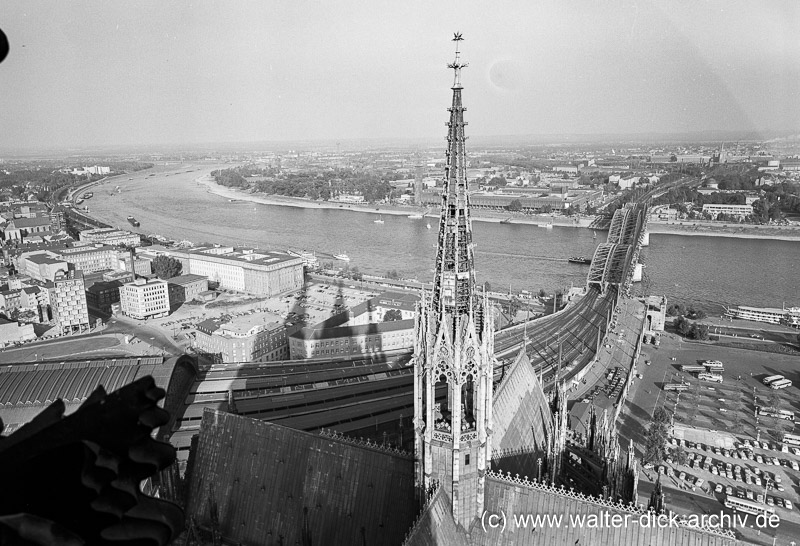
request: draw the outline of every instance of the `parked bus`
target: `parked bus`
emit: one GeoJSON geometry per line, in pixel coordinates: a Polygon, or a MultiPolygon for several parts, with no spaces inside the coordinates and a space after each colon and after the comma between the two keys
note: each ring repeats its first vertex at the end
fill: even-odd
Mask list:
{"type": "Polygon", "coordinates": [[[770,376],[766,378],[763,380],[763,384],[768,386],[773,382],[785,379],[785,377],[781,375],[773,375],[775,376],[770,376]]]}
{"type": "Polygon", "coordinates": [[[669,383],[664,386],[664,390],[669,391],[676,391],[680,392],[684,391],[689,390],[690,384],[685,382],[683,383],[669,383]]]}
{"type": "Polygon", "coordinates": [[[800,435],[796,435],[787,433],[783,433],[782,443],[789,445],[796,446],[800,446],[800,435]]]}
{"type": "Polygon", "coordinates": [[[758,414],[762,416],[774,417],[791,421],[795,421],[795,416],[793,412],[786,410],[777,410],[770,408],[758,407],[758,414]]]}
{"type": "Polygon", "coordinates": [[[698,379],[703,380],[714,382],[723,383],[723,376],[719,374],[715,373],[704,372],[697,375],[698,379]]]}
{"type": "Polygon", "coordinates": [[[769,387],[772,389],[776,390],[778,389],[790,387],[792,385],[792,381],[787,379],[780,379],[782,380],[775,381],[771,383],[770,383],[769,387]]]}
{"type": "Polygon", "coordinates": [[[701,365],[683,365],[679,368],[682,372],[693,373],[701,373],[706,372],[706,368],[701,365]]]}
{"type": "Polygon", "coordinates": [[[715,370],[723,371],[724,369],[723,363],[721,361],[709,360],[702,364],[710,371],[717,371],[715,370]]]}
{"type": "Polygon", "coordinates": [[[756,515],[764,514],[771,515],[775,513],[773,506],[766,506],[754,501],[740,498],[730,495],[726,495],[724,503],[725,506],[739,512],[743,512],[756,515]]]}

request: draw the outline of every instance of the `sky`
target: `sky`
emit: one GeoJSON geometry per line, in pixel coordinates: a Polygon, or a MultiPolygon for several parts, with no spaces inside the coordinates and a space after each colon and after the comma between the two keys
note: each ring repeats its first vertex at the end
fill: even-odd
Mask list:
{"type": "Polygon", "coordinates": [[[446,65],[454,59],[453,31],[463,33],[462,60],[469,63],[462,76],[468,136],[517,135],[679,133],[701,131],[800,132],[800,2],[795,0],[653,1],[640,0],[438,1],[397,0],[141,1],[136,2],[5,0],[0,8],[0,26],[9,39],[11,51],[0,67],[0,149],[62,147],[365,139],[444,139],[453,75],[446,65]]]}

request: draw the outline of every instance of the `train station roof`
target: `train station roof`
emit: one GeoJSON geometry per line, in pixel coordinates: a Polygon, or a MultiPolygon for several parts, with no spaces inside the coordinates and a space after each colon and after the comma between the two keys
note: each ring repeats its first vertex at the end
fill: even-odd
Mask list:
{"type": "Polygon", "coordinates": [[[64,401],[67,415],[78,408],[99,385],[110,393],[131,382],[148,375],[154,378],[157,386],[167,390],[178,358],[165,359],[160,356],[64,361],[43,361],[32,363],[9,364],[0,366],[0,418],[6,426],[3,434],[8,434],[31,420],[49,405],[59,399],[64,401]]]}

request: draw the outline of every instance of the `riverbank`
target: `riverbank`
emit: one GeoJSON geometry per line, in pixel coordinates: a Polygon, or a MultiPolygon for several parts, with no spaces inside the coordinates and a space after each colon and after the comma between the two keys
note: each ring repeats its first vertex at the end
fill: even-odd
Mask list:
{"type": "Polygon", "coordinates": [[[665,234],[695,236],[722,237],[748,239],[762,239],[792,241],[800,241],[800,227],[789,227],[754,225],[718,225],[687,222],[679,223],[673,223],[650,221],[647,226],[650,234],[665,234]]]}
{"type": "MultiPolygon", "coordinates": [[[[256,193],[249,193],[217,184],[211,175],[206,175],[197,179],[198,183],[206,186],[208,192],[230,200],[239,201],[247,201],[261,204],[311,209],[325,209],[342,210],[379,215],[411,216],[424,213],[419,207],[388,205],[364,205],[340,203],[328,201],[318,201],[302,198],[256,193]]],[[[571,218],[567,217],[553,217],[549,215],[526,215],[510,212],[504,213],[472,209],[471,214],[472,221],[512,224],[521,224],[539,226],[543,227],[548,224],[560,227],[588,227],[593,221],[594,217],[571,218]]],[[[428,207],[424,218],[439,219],[439,212],[428,207]]]]}

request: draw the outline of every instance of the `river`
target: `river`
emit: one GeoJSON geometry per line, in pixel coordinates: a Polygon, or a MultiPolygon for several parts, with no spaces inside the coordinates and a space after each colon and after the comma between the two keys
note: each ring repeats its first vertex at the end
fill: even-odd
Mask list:
{"type": "MultiPolygon", "coordinates": [[[[265,249],[306,249],[316,251],[322,261],[335,261],[330,256],[343,252],[351,257],[350,267],[357,267],[361,272],[382,275],[393,269],[407,278],[430,279],[435,258],[437,222],[426,228],[427,220],[412,220],[404,216],[383,215],[384,224],[375,224],[376,215],[335,209],[309,209],[231,201],[210,193],[195,180],[220,165],[161,165],[154,169],[112,179],[95,189],[93,198],[87,202],[91,215],[125,229],[131,229],[125,218],[131,214],[142,223],[137,231],[197,242],[250,245],[265,249]],[[116,184],[122,188],[120,194],[114,191],[116,184]]],[[[646,264],[644,284],[638,286],[652,294],[665,294],[670,301],[695,302],[709,313],[719,313],[725,305],[775,306],[800,304],[800,241],[787,241],[651,234],[649,247],[642,250],[642,261],[646,264]]],[[[592,256],[596,245],[605,241],[606,233],[579,228],[559,227],[548,229],[534,226],[473,221],[476,250],[476,268],[479,282],[489,282],[495,291],[545,290],[549,293],[585,282],[589,266],[567,263],[569,256],[592,256]]]]}

